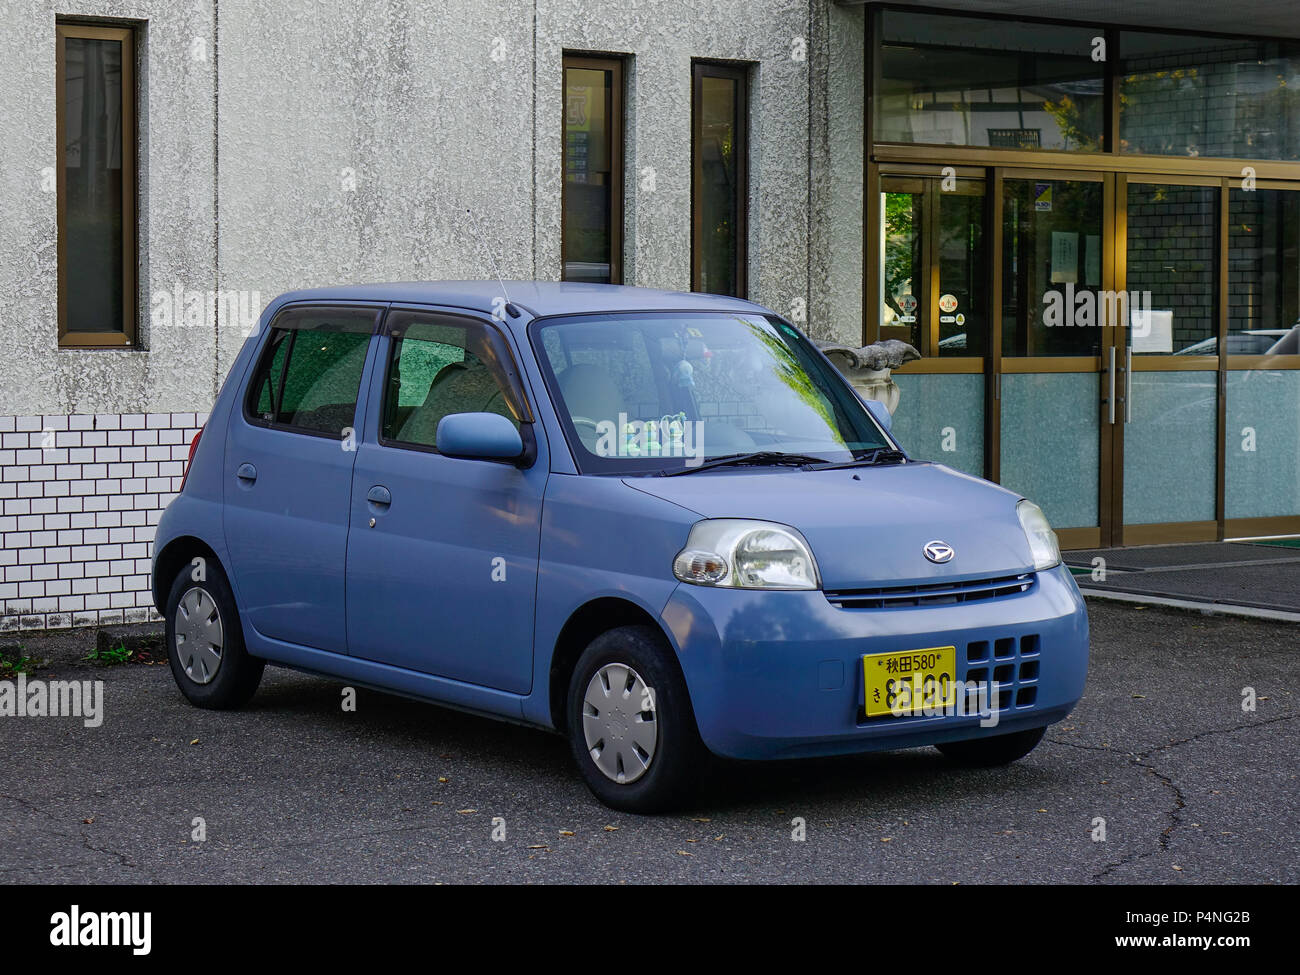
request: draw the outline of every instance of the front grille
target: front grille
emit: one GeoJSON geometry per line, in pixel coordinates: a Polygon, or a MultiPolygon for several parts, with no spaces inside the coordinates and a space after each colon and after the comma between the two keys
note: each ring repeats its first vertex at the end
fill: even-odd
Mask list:
{"type": "Polygon", "coordinates": [[[987,600],[1016,595],[1029,591],[1034,584],[1034,573],[1024,573],[1018,575],[916,586],[852,589],[825,592],[827,600],[841,609],[887,609],[952,604],[987,600]]]}
{"type": "Polygon", "coordinates": [[[1041,641],[1038,634],[1030,634],[1017,637],[1005,637],[992,640],[980,640],[967,643],[963,662],[959,655],[959,674],[965,664],[964,680],[967,685],[991,683],[990,694],[990,707],[999,711],[1032,706],[1036,701],[1039,677],[1041,641]]]}

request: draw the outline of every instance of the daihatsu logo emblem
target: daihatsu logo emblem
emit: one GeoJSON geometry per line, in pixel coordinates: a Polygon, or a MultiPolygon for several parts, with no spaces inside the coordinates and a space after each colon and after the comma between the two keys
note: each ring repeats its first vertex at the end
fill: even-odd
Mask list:
{"type": "Polygon", "coordinates": [[[955,553],[953,548],[948,544],[940,540],[934,540],[929,542],[923,547],[923,551],[926,558],[932,562],[937,563],[945,563],[952,559],[955,553]]]}

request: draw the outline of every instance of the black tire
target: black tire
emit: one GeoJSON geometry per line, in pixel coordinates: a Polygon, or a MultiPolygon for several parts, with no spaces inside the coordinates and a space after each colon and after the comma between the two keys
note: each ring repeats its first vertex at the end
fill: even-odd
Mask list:
{"type": "MultiPolygon", "coordinates": [[[[636,813],[656,813],[681,808],[694,796],[709,756],[701,741],[685,683],[672,649],[660,633],[648,626],[625,626],[605,632],[592,641],[577,662],[570,680],[566,712],[571,748],[582,777],[599,800],[611,808],[636,813]],[[621,665],[633,672],[651,692],[652,709],[649,713],[632,704],[638,698],[627,696],[625,709],[614,707],[620,718],[644,722],[650,713],[655,726],[654,748],[647,765],[636,766],[637,754],[631,754],[633,780],[620,782],[603,772],[592,749],[588,747],[584,700],[593,678],[608,665],[621,665]]],[[[621,741],[617,749],[632,749],[631,741],[621,741]]]]}
{"type": "MultiPolygon", "coordinates": [[[[234,597],[223,571],[213,560],[207,559],[204,568],[205,580],[193,579],[194,568],[187,562],[172,583],[166,604],[165,631],[169,663],[178,688],[190,703],[205,709],[236,709],[246,704],[257,690],[266,662],[247,653],[234,597]],[[204,682],[203,664],[178,645],[178,617],[183,596],[191,606],[190,597],[193,589],[202,594],[192,597],[205,614],[210,609],[216,612],[223,632],[219,663],[212,670],[208,680],[204,682]],[[187,671],[187,665],[198,676],[193,678],[187,671]]],[[[181,617],[182,630],[188,629],[186,616],[181,617]]]]}
{"type": "Polygon", "coordinates": [[[1046,728],[1042,727],[1013,733],[989,737],[944,743],[936,746],[951,762],[970,767],[993,767],[1008,764],[1025,756],[1037,746],[1045,734],[1046,728]]]}

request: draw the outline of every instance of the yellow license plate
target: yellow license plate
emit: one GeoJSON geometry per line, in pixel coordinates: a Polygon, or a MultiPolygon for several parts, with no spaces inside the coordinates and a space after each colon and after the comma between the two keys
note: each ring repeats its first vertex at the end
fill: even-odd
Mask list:
{"type": "Polygon", "coordinates": [[[865,655],[863,659],[864,688],[865,692],[864,708],[866,717],[889,715],[900,717],[948,708],[954,704],[956,695],[956,648],[949,646],[889,653],[865,655]]]}

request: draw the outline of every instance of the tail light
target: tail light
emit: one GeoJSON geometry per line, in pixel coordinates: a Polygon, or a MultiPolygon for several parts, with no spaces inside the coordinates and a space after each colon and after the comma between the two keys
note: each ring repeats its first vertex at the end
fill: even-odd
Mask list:
{"type": "Polygon", "coordinates": [[[178,493],[183,492],[188,474],[204,428],[200,428],[192,440],[183,472],[181,484],[178,493]]]}

